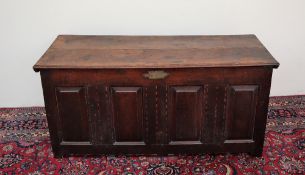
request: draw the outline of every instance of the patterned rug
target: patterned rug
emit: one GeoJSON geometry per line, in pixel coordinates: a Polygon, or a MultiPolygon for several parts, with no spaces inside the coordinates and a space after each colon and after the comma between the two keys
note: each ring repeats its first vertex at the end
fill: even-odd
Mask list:
{"type": "Polygon", "coordinates": [[[175,174],[274,174],[305,174],[305,96],[289,96],[287,97],[271,97],[270,102],[266,135],[264,147],[263,157],[259,158],[252,157],[246,154],[240,154],[210,155],[206,154],[193,156],[187,155],[166,156],[162,157],[156,156],[120,156],[106,155],[98,158],[74,157],[58,159],[54,159],[52,153],[44,108],[40,107],[26,108],[0,108],[0,174],[149,174],[147,175],[158,174],[168,175],[175,174]]]}

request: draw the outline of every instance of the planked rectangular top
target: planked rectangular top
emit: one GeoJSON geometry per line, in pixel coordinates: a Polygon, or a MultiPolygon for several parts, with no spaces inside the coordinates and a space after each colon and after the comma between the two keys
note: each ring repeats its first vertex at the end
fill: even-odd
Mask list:
{"type": "Polygon", "coordinates": [[[50,47],[33,67],[35,71],[46,69],[90,69],[145,68],[177,68],[200,67],[231,67],[254,66],[271,66],[276,68],[280,65],[272,56],[258,39],[255,35],[234,35],[212,36],[95,36],[73,35],[59,35],[50,47]]]}

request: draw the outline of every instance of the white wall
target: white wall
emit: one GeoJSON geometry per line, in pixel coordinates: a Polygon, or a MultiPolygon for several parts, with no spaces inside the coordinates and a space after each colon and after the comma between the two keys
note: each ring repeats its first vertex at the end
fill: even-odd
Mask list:
{"type": "Polygon", "coordinates": [[[282,95],[305,94],[305,0],[299,0],[169,0],[40,0],[0,0],[0,107],[10,107],[44,105],[39,74],[32,71],[32,66],[45,51],[58,34],[104,34],[163,35],[190,34],[194,35],[203,34],[256,34],[281,65],[279,69],[275,70],[273,78],[271,95],[282,95]]]}

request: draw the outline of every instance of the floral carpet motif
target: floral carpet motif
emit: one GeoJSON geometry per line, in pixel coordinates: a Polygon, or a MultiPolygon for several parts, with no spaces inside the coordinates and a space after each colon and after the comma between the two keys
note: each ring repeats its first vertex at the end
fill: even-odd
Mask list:
{"type": "Polygon", "coordinates": [[[155,156],[120,156],[106,155],[98,157],[74,157],[54,159],[50,143],[48,130],[45,112],[43,107],[21,108],[0,108],[0,174],[98,174],[102,175],[115,174],[144,174],[153,175],[158,174],[162,175],[183,174],[205,174],[209,175],[216,174],[270,174],[274,175],[281,174],[305,174],[305,96],[289,96],[285,97],[270,97],[267,127],[264,146],[263,157],[252,157],[247,154],[220,154],[216,155],[210,154],[195,155],[155,156]]]}

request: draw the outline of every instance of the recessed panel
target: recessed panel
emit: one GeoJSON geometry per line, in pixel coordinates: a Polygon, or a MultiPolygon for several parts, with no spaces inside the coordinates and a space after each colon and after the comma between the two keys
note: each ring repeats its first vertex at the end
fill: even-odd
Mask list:
{"type": "Polygon", "coordinates": [[[88,116],[86,106],[85,89],[82,87],[58,87],[56,91],[58,110],[60,118],[60,122],[62,133],[62,142],[84,142],[89,141],[89,127],[88,116]]]}
{"type": "Polygon", "coordinates": [[[201,86],[175,86],[170,88],[169,115],[170,134],[170,138],[171,142],[181,143],[181,141],[191,141],[190,143],[194,143],[193,141],[200,141],[201,134],[202,114],[203,95],[203,91],[201,86]]]}
{"type": "Polygon", "coordinates": [[[252,140],[253,138],[254,121],[256,110],[257,99],[258,93],[258,85],[235,85],[237,86],[232,86],[228,88],[227,110],[226,133],[226,140],[238,140],[240,143],[240,140],[252,140]]]}
{"type": "MultiPolygon", "coordinates": [[[[115,135],[115,142],[124,142],[129,145],[132,144],[131,142],[138,144],[137,142],[142,142],[144,135],[143,122],[142,99],[142,87],[112,87],[112,101],[114,121],[115,135]]],[[[116,143],[119,144],[125,144],[123,143],[116,143]]]]}

